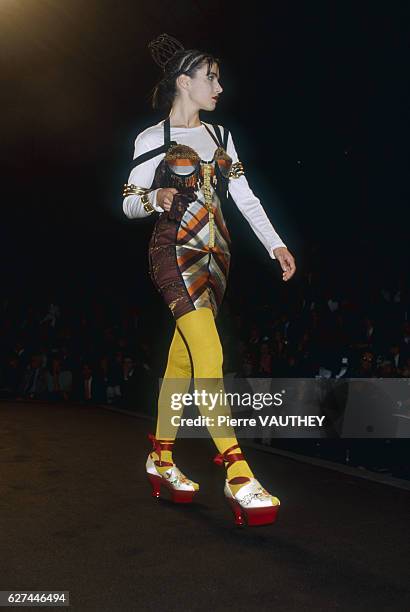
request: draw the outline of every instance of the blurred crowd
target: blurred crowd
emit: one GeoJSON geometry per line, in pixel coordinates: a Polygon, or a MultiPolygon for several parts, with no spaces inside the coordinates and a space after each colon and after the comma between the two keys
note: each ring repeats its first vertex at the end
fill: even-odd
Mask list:
{"type": "MultiPolygon", "coordinates": [[[[271,377],[345,378],[358,377],[407,378],[410,374],[410,304],[409,293],[401,277],[393,287],[374,286],[365,288],[372,298],[365,300],[357,292],[339,289],[337,293],[317,283],[312,272],[306,271],[292,289],[281,289],[271,298],[271,293],[260,291],[259,300],[244,293],[234,279],[225,299],[217,322],[224,350],[224,372],[239,377],[271,377]]],[[[110,300],[93,296],[87,301],[81,298],[81,306],[68,300],[65,304],[54,295],[41,296],[28,302],[4,295],[0,302],[0,397],[112,404],[138,410],[144,402],[152,403],[152,392],[163,372],[166,361],[166,346],[159,347],[156,319],[144,319],[145,306],[137,305],[131,300],[117,298],[114,309],[110,300]]],[[[158,307],[166,309],[158,299],[158,307]]]]}
{"type": "Polygon", "coordinates": [[[106,403],[134,407],[134,398],[147,390],[147,384],[154,381],[153,367],[150,363],[150,348],[137,334],[138,315],[135,309],[125,304],[119,321],[113,321],[109,313],[105,311],[104,304],[94,300],[83,309],[79,310],[72,305],[58,304],[54,301],[47,304],[32,301],[27,305],[5,298],[1,301],[1,318],[0,323],[2,342],[0,377],[0,397],[7,398],[58,401],[64,402],[73,401],[88,403],[106,403]]]}

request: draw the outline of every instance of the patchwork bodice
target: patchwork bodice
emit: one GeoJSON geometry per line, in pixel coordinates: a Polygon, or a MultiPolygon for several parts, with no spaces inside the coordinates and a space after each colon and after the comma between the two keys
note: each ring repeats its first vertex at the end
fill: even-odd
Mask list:
{"type": "Polygon", "coordinates": [[[172,175],[182,179],[187,186],[194,186],[197,182],[201,183],[204,179],[205,175],[205,166],[209,166],[209,172],[211,177],[215,177],[214,184],[216,184],[218,176],[227,179],[232,165],[232,159],[221,146],[217,148],[212,159],[208,161],[202,160],[196,151],[192,148],[186,145],[177,143],[170,146],[163,160],[167,166],[171,180],[172,180],[172,175]]]}
{"type": "Polygon", "coordinates": [[[201,189],[205,196],[205,204],[210,211],[212,202],[211,185],[221,198],[227,190],[230,172],[234,162],[222,146],[218,146],[211,160],[207,161],[200,158],[199,154],[190,146],[174,142],[168,148],[163,159],[157,168],[154,183],[155,188],[162,187],[173,187],[181,191],[192,188],[196,190],[201,189]]]}
{"type": "MultiPolygon", "coordinates": [[[[170,140],[170,133],[169,118],[164,123],[164,140],[169,143],[163,160],[165,167],[165,178],[170,186],[180,189],[189,188],[199,189],[205,187],[205,191],[210,191],[211,184],[221,197],[228,187],[229,175],[233,161],[226,151],[227,138],[218,140],[205,123],[204,125],[217,147],[211,160],[203,160],[197,152],[190,146],[170,140]]],[[[217,129],[220,137],[219,128],[217,129]]]]}
{"type": "Polygon", "coordinates": [[[150,188],[137,186],[133,184],[125,184],[123,195],[139,194],[147,213],[155,211],[148,201],[148,193],[154,190],[165,187],[172,187],[181,192],[187,190],[202,191],[205,199],[204,203],[209,212],[213,215],[213,189],[221,201],[228,198],[229,178],[239,178],[243,173],[243,168],[240,161],[234,163],[227,150],[229,130],[224,129],[223,139],[219,125],[213,125],[214,133],[209,129],[208,124],[202,123],[217,146],[211,160],[203,160],[194,148],[171,140],[171,132],[169,116],[164,121],[164,144],[140,155],[133,161],[135,166],[163,152],[166,154],[158,165],[150,188]]]}

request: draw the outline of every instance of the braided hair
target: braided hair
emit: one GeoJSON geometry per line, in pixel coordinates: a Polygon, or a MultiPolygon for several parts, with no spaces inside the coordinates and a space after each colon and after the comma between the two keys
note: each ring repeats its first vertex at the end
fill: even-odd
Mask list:
{"type": "Polygon", "coordinates": [[[181,43],[176,39],[164,33],[149,43],[148,47],[155,62],[162,68],[164,75],[154,88],[152,95],[152,106],[154,109],[169,110],[172,106],[177,91],[176,80],[179,75],[184,74],[193,77],[198,69],[200,69],[204,64],[208,65],[207,75],[211,72],[212,65],[216,63],[219,67],[220,60],[211,54],[200,51],[196,49],[185,49],[181,43]]]}

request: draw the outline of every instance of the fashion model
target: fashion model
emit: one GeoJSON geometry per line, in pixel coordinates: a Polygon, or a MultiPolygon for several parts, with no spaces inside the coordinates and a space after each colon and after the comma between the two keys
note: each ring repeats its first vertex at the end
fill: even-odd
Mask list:
{"type": "MultiPolygon", "coordinates": [[[[200,486],[186,477],[174,463],[172,453],[177,429],[162,436],[163,424],[171,421],[172,412],[167,381],[178,382],[186,390],[193,375],[195,382],[222,380],[223,353],[215,321],[225,291],[230,261],[230,236],[223,216],[222,205],[229,194],[271,257],[279,261],[285,282],[292,277],[296,269],[294,259],[270,222],[260,202],[249,186],[231,134],[226,127],[201,121],[199,114],[200,110],[213,111],[223,90],[220,82],[219,59],[197,50],[188,50],[176,39],[163,34],[149,44],[152,56],[165,73],[153,91],[153,107],[164,110],[165,119],[141,132],[136,138],[133,165],[124,191],[123,210],[128,219],[158,215],[149,246],[149,270],[152,281],[170,309],[176,323],[158,403],[158,415],[156,435],[149,434],[153,446],[145,464],[154,497],[159,497],[163,485],[170,491],[172,500],[177,503],[191,503],[200,486]]],[[[241,451],[233,428],[228,428],[224,437],[211,434],[218,451],[214,462],[226,468],[225,496],[232,508],[236,524],[261,525],[275,522],[280,500],[266,491],[255,477],[241,451]]],[[[205,408],[198,406],[202,414],[206,414],[205,408]]]]}

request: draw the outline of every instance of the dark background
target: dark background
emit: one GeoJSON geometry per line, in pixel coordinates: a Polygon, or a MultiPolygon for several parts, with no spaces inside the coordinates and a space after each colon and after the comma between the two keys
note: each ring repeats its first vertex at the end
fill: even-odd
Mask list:
{"type": "MultiPolygon", "coordinates": [[[[178,38],[186,47],[208,50],[221,58],[221,81],[224,91],[214,113],[202,113],[202,120],[226,125],[231,131],[250,184],[296,260],[299,274],[306,259],[314,257],[336,284],[354,275],[360,284],[373,275],[388,279],[407,272],[408,210],[409,3],[399,2],[287,2],[240,5],[230,2],[69,0],[40,0],[0,3],[0,61],[3,87],[1,116],[2,202],[1,239],[4,289],[27,296],[42,289],[72,295],[96,291],[113,299],[121,293],[139,298],[142,304],[160,302],[147,274],[147,246],[154,219],[128,220],[122,212],[122,185],[127,179],[136,133],[164,117],[150,108],[150,94],[161,73],[146,47],[149,41],[164,31],[178,38]]],[[[281,283],[279,265],[271,260],[230,199],[225,215],[234,241],[232,275],[248,273],[246,291],[256,291],[267,273],[281,283]]]]}

